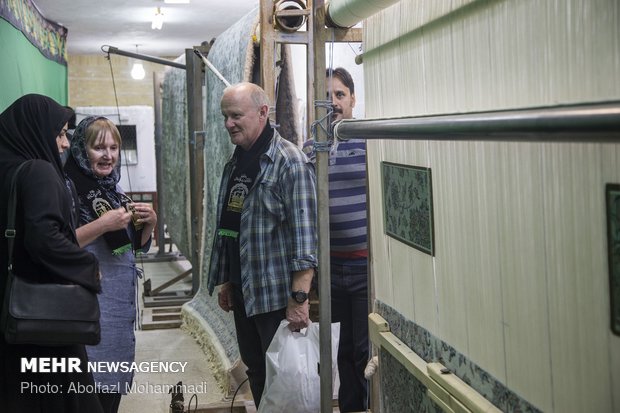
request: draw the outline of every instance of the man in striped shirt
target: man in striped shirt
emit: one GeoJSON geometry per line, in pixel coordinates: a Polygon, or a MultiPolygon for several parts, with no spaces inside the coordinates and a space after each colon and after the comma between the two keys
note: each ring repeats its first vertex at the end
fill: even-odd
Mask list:
{"type": "MultiPolygon", "coordinates": [[[[332,321],[341,323],[340,340],[338,354],[338,365],[340,378],[339,399],[339,408],[341,412],[365,411],[367,407],[368,386],[363,373],[369,357],[368,330],[368,281],[367,266],[368,262],[367,235],[366,180],[366,142],[361,139],[333,141],[329,156],[329,173],[331,296],[332,321]]],[[[348,71],[340,67],[326,70],[328,97],[333,103],[333,121],[352,118],[352,113],[355,102],[354,83],[348,71]]],[[[304,144],[304,150],[313,162],[315,158],[314,143],[311,139],[304,144]]]]}

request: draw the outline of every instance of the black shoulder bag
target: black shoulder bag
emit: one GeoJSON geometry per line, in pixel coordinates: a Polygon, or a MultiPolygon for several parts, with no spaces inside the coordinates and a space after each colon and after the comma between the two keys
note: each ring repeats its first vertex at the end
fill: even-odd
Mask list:
{"type": "Polygon", "coordinates": [[[99,304],[96,294],[77,284],[34,283],[14,274],[12,266],[15,232],[15,222],[18,173],[27,162],[24,162],[18,167],[13,175],[10,188],[7,218],[7,228],[4,234],[8,243],[8,276],[0,320],[0,327],[7,342],[13,344],[32,344],[50,346],[57,346],[77,344],[97,345],[100,341],[99,304]]]}

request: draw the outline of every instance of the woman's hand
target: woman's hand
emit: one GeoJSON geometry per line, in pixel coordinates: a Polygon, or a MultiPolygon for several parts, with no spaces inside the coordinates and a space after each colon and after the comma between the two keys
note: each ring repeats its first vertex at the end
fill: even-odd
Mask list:
{"type": "Polygon", "coordinates": [[[157,222],[157,216],[151,205],[147,203],[133,203],[132,206],[135,212],[137,223],[141,223],[145,226],[150,226],[152,230],[157,222]]]}
{"type": "Polygon", "coordinates": [[[146,245],[157,223],[157,215],[150,204],[146,203],[132,203],[131,206],[134,212],[134,218],[137,224],[142,224],[142,235],[141,244],[142,246],[146,245]]]}
{"type": "Polygon", "coordinates": [[[116,209],[108,211],[96,220],[101,224],[105,232],[116,231],[127,227],[131,219],[131,214],[121,207],[121,208],[116,209]]]}
{"type": "Polygon", "coordinates": [[[131,213],[127,212],[124,208],[119,208],[108,211],[97,219],[77,228],[76,233],[79,245],[83,247],[89,244],[99,237],[108,232],[115,231],[126,228],[131,219],[131,213]]]}

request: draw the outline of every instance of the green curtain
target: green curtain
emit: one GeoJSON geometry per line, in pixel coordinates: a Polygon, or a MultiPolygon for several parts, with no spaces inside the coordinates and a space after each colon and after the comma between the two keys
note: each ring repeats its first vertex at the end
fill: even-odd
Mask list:
{"type": "Polygon", "coordinates": [[[6,20],[0,17],[0,112],[4,111],[9,105],[24,94],[37,93],[51,97],[61,104],[66,106],[68,99],[68,84],[67,67],[48,59],[18,30],[6,20]]]}

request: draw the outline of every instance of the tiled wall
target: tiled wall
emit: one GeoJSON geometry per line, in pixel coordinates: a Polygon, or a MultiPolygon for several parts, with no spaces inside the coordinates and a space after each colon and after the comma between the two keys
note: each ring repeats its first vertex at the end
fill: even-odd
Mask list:
{"type": "Polygon", "coordinates": [[[146,75],[143,80],[134,80],[130,75],[131,67],[137,60],[118,55],[111,55],[111,60],[107,59],[105,54],[102,52],[96,55],[74,55],[68,57],[69,97],[69,105],[73,107],[80,106],[115,106],[118,98],[118,106],[144,105],[153,106],[154,99],[153,72],[163,72],[166,66],[145,61],[141,61],[145,69],[146,75]],[[112,64],[112,72],[110,68],[110,60],[112,64]]]}

